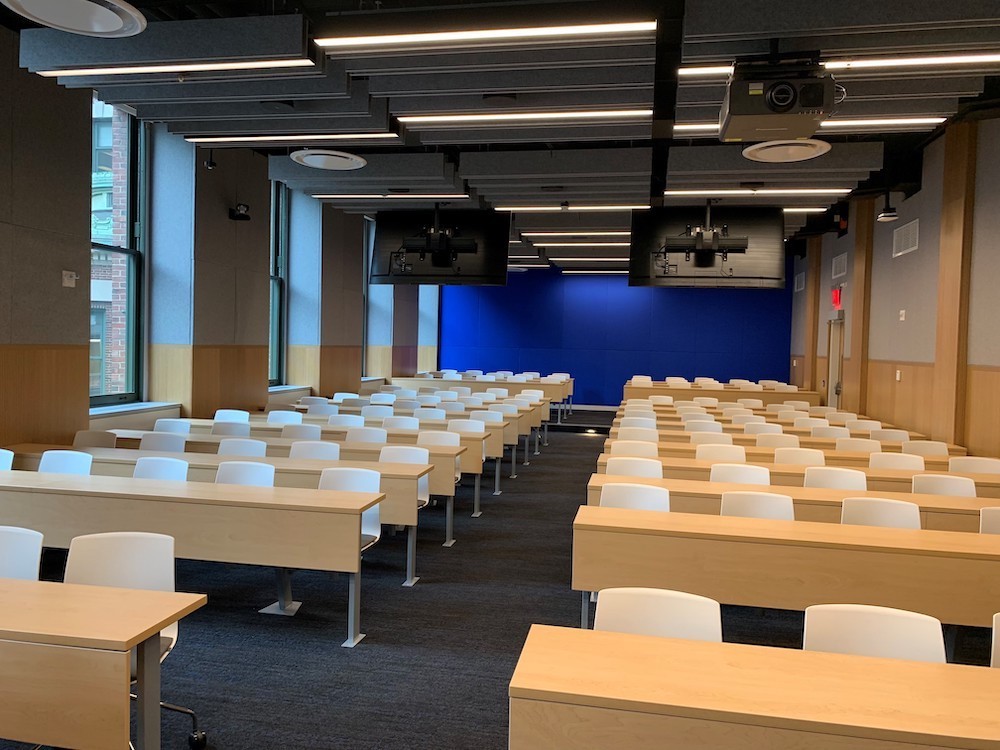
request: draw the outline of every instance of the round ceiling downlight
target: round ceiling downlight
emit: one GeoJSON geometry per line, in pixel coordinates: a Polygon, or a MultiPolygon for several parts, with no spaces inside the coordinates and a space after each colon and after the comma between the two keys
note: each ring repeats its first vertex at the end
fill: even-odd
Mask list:
{"type": "Polygon", "coordinates": [[[364,158],[350,153],[324,149],[301,149],[290,154],[290,158],[297,163],[311,168],[334,171],[348,171],[360,169],[366,166],[367,162],[364,158]]]}
{"type": "Polygon", "coordinates": [[[831,145],[827,142],[815,139],[804,139],[802,140],[786,140],[768,141],[747,146],[742,152],[743,156],[753,161],[769,163],[787,163],[804,161],[818,157],[830,151],[831,145]]]}
{"type": "Polygon", "coordinates": [[[133,36],[142,32],[146,27],[146,20],[142,13],[124,0],[0,0],[3,5],[22,16],[36,23],[66,32],[96,37],[115,38],[133,36]]]}

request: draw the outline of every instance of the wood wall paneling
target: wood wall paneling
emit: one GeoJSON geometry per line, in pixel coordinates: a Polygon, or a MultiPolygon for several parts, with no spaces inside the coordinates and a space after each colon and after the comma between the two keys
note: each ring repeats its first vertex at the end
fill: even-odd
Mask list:
{"type": "Polygon", "coordinates": [[[805,382],[805,365],[806,357],[802,356],[791,356],[790,365],[789,383],[796,385],[801,389],[807,389],[805,382]]]}
{"type": "Polygon", "coordinates": [[[840,403],[844,409],[862,414],[866,413],[870,296],[875,203],[873,198],[856,200],[852,217],[854,232],[853,271],[850,282],[852,287],[849,323],[851,327],[851,344],[850,356],[844,358],[842,375],[843,389],[840,403]]]}
{"type": "Polygon", "coordinates": [[[392,346],[382,346],[368,345],[366,351],[366,375],[372,377],[390,377],[392,374],[392,346]]]}
{"type": "Polygon", "coordinates": [[[315,345],[288,345],[286,352],[286,379],[289,384],[306,386],[310,387],[313,393],[317,394],[321,392],[320,385],[320,347],[315,345]]]}
{"type": "Polygon", "coordinates": [[[0,445],[27,442],[71,443],[76,431],[89,428],[89,347],[85,345],[2,345],[0,349],[0,402],[3,418],[0,422],[0,445]]]}
{"type": "Polygon", "coordinates": [[[438,369],[438,346],[419,346],[417,356],[417,371],[430,371],[438,369]]]}
{"type": "Polygon", "coordinates": [[[217,408],[239,408],[257,411],[265,409],[268,401],[268,346],[232,345],[199,345],[193,347],[191,376],[192,382],[191,411],[193,417],[211,417],[217,408]]]}
{"type": "Polygon", "coordinates": [[[320,354],[320,393],[330,395],[337,391],[357,392],[361,382],[362,372],[362,347],[358,345],[331,346],[322,346],[320,354]]]}
{"type": "Polygon", "coordinates": [[[1000,456],[1000,367],[970,366],[967,368],[966,411],[964,442],[970,454],[993,456],[1000,456]]]}
{"type": "Polygon", "coordinates": [[[190,417],[192,404],[192,346],[185,344],[151,344],[148,348],[149,371],[147,375],[148,391],[150,400],[164,402],[181,403],[181,416],[190,417]]]}
{"type": "Polygon", "coordinates": [[[931,432],[932,415],[928,406],[934,399],[934,363],[922,363],[870,360],[868,368],[868,403],[866,416],[926,434],[931,432]],[[896,380],[896,371],[900,372],[900,380],[896,380]]]}
{"type": "Polygon", "coordinates": [[[810,237],[807,244],[806,296],[805,348],[803,362],[798,366],[804,369],[801,375],[802,383],[795,383],[808,390],[817,390],[819,380],[816,365],[818,339],[819,297],[822,257],[822,237],[810,237]]]}

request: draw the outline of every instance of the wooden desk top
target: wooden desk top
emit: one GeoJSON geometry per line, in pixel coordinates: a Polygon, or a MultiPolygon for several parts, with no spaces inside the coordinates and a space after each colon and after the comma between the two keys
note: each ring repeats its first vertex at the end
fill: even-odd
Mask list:
{"type": "Polygon", "coordinates": [[[737,644],[690,641],[533,624],[508,689],[511,698],[578,705],[817,733],[933,746],[975,749],[1000,747],[1000,716],[994,703],[1000,687],[1000,670],[953,664],[937,664],[737,644]]]}
{"type": "Polygon", "coordinates": [[[597,531],[654,536],[698,538],[750,543],[859,550],[888,551],[926,556],[1000,561],[1000,535],[975,535],[962,532],[887,528],[802,521],[782,521],[763,519],[610,508],[584,505],[580,507],[573,524],[574,531],[597,531]]]}
{"type": "Polygon", "coordinates": [[[193,452],[183,454],[123,448],[73,448],[69,446],[25,443],[8,446],[17,456],[39,457],[46,450],[58,449],[75,450],[91,454],[95,460],[133,465],[139,457],[153,456],[173,458],[180,458],[193,466],[216,469],[220,463],[237,460],[264,463],[274,466],[277,471],[317,475],[327,468],[364,468],[378,471],[386,478],[416,480],[432,471],[432,465],[369,461],[334,461],[295,459],[284,457],[236,457],[205,453],[193,452]]]}
{"type": "Polygon", "coordinates": [[[384,499],[384,494],[346,492],[314,489],[257,487],[199,482],[185,482],[109,476],[83,476],[21,471],[0,472],[0,492],[41,492],[74,496],[116,496],[139,500],[291,510],[358,515],[384,499]]]}
{"type": "Polygon", "coordinates": [[[5,604],[0,613],[0,640],[123,651],[130,650],[155,633],[208,603],[205,595],[57,583],[0,579],[0,596],[5,604]]]}

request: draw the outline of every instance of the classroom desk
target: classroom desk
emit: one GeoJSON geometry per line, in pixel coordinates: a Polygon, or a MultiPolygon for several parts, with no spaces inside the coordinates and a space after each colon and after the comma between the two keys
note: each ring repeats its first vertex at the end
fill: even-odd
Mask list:
{"type": "MultiPolygon", "coordinates": [[[[662,439],[672,440],[683,439],[689,440],[690,432],[686,431],[681,423],[671,425],[658,425],[657,429],[660,433],[662,439]]],[[[755,444],[756,435],[747,435],[744,431],[744,425],[735,425],[721,422],[722,426],[722,432],[733,436],[735,442],[738,437],[748,437],[753,439],[753,444],[755,444]]],[[[811,438],[811,428],[784,426],[782,432],[787,435],[794,435],[800,438],[800,447],[807,447],[801,442],[807,438],[811,438]]],[[[857,438],[870,438],[870,431],[850,430],[850,437],[857,438]]],[[[619,428],[617,424],[613,424],[609,431],[610,437],[616,438],[619,428]]],[[[923,439],[922,434],[910,432],[910,439],[915,440],[923,439]]],[[[826,438],[834,443],[836,439],[826,438]]]]}
{"type": "MultiPolygon", "coordinates": [[[[929,472],[919,470],[898,470],[851,467],[865,473],[867,477],[867,489],[875,491],[898,492],[909,492],[912,488],[912,476],[929,472]]],[[[711,467],[714,462],[681,459],[659,458],[663,464],[665,477],[705,481],[709,480],[711,467]]],[[[806,467],[786,464],[767,464],[772,485],[803,486],[806,467]]],[[[978,497],[986,498],[1000,498],[1000,474],[979,474],[948,472],[952,475],[972,478],[976,484],[978,497]]],[[[608,454],[601,454],[598,459],[598,472],[605,473],[608,454]]]]}
{"type": "Polygon", "coordinates": [[[603,474],[593,474],[588,482],[587,493],[587,505],[599,505],[601,490],[606,483],[631,483],[662,487],[670,491],[670,507],[673,512],[719,515],[722,492],[734,491],[773,492],[791,497],[794,504],[796,520],[835,523],[840,523],[842,502],[845,497],[876,497],[901,500],[920,505],[921,521],[923,529],[979,533],[981,508],[1000,506],[1000,501],[995,498],[973,498],[899,492],[859,491],[772,485],[768,486],[675,479],[642,478],[603,474]]]}
{"type": "Polygon", "coordinates": [[[0,595],[5,603],[0,619],[0,736],[17,741],[84,750],[130,747],[130,650],[137,649],[136,693],[138,697],[136,749],[156,750],[160,749],[160,631],[206,604],[206,595],[7,579],[0,579],[0,595]]]}
{"type": "MultiPolygon", "coordinates": [[[[870,454],[853,451],[840,451],[834,449],[822,449],[828,466],[841,466],[855,468],[868,468],[870,454]]],[[[686,442],[679,441],[675,442],[658,442],[658,453],[661,458],[695,460],[696,446],[686,442]]],[[[744,446],[748,464],[773,464],[775,448],[761,448],[753,446],[744,446]]],[[[949,457],[943,456],[924,457],[925,473],[948,473],[949,457]]],[[[609,438],[605,443],[605,452],[610,452],[610,446],[614,441],[609,438]]]]}
{"type": "MultiPolygon", "coordinates": [[[[377,462],[309,460],[267,457],[263,458],[240,458],[248,461],[266,463],[275,467],[275,486],[317,490],[322,469],[335,467],[372,469],[380,472],[380,491],[386,495],[380,506],[380,519],[384,524],[406,526],[408,533],[405,585],[410,586],[418,580],[416,573],[416,536],[418,520],[418,480],[432,471],[429,465],[377,462]]],[[[203,453],[175,453],[144,451],[120,448],[75,448],[93,455],[92,475],[132,477],[137,459],[143,456],[158,456],[183,459],[188,462],[188,481],[215,482],[218,465],[233,458],[203,453]]],[[[8,447],[15,453],[14,469],[36,471],[42,452],[53,449],[70,449],[70,446],[39,444],[19,444],[8,447]]],[[[454,497],[447,497],[445,547],[454,545],[453,526],[454,497]]]]}
{"type": "Polygon", "coordinates": [[[951,624],[991,627],[994,612],[1000,611],[1000,536],[929,530],[914,530],[796,521],[786,521],[581,506],[574,521],[572,589],[582,592],[581,625],[587,627],[590,592],[610,587],[632,586],[674,589],[711,597],[725,604],[798,610],[821,603],[852,603],[885,606],[925,613],[951,624]]]}
{"type": "Polygon", "coordinates": [[[436,387],[443,391],[456,386],[469,387],[472,393],[486,392],[489,388],[506,388],[510,397],[514,397],[523,390],[541,390],[546,398],[557,407],[557,422],[561,422],[563,410],[572,398],[574,387],[574,378],[558,383],[543,383],[538,380],[530,380],[524,383],[515,383],[504,380],[490,381],[480,381],[469,379],[454,381],[431,377],[426,378],[412,377],[391,377],[390,383],[404,388],[418,390],[423,387],[436,387]]]}
{"type": "Polygon", "coordinates": [[[923,750],[1000,748],[1000,724],[994,700],[1000,688],[1000,670],[965,665],[928,663],[739,644],[702,642],[540,625],[532,625],[510,684],[510,750],[660,750],[667,747],[688,750],[923,750]]]}
{"type": "Polygon", "coordinates": [[[113,531],[142,531],[165,534],[175,537],[175,554],[179,558],[274,567],[279,569],[279,601],[264,610],[269,613],[294,614],[300,603],[292,601],[289,570],[306,569],[349,574],[348,640],[343,645],[351,648],[364,637],[360,630],[361,513],[385,498],[380,494],[150,480],[105,476],[81,476],[19,471],[0,472],[0,523],[42,531],[46,547],[67,548],[74,536],[113,531]]]}
{"type": "Polygon", "coordinates": [[[787,400],[807,401],[812,405],[821,405],[822,398],[820,393],[813,391],[778,392],[771,389],[760,391],[741,390],[734,387],[714,388],[704,388],[694,385],[689,388],[668,387],[663,381],[654,382],[651,386],[635,386],[630,381],[625,384],[623,391],[625,401],[630,398],[645,399],[652,395],[664,395],[671,396],[676,400],[690,400],[699,396],[715,397],[721,401],[734,402],[741,398],[759,398],[765,405],[773,403],[782,403],[787,400]]]}
{"type": "MultiPolygon", "coordinates": [[[[667,429],[682,430],[685,424],[680,415],[656,413],[656,421],[658,429],[667,429]]],[[[777,424],[782,426],[784,432],[788,434],[802,434],[793,432],[795,419],[780,417],[774,414],[762,413],[758,416],[763,416],[767,424],[777,424]]],[[[721,415],[713,416],[715,421],[722,425],[725,432],[744,432],[744,424],[733,424],[732,417],[721,415]]],[[[910,430],[905,430],[909,435],[909,439],[914,440],[928,439],[925,434],[910,430]]],[[[618,411],[613,421],[613,426],[619,426],[621,420],[624,416],[624,409],[618,411]]],[[[883,421],[881,426],[886,429],[904,429],[883,421]]],[[[858,433],[862,436],[868,436],[868,431],[858,433]]],[[[809,435],[809,428],[797,428],[806,430],[804,434],[809,435]]]]}

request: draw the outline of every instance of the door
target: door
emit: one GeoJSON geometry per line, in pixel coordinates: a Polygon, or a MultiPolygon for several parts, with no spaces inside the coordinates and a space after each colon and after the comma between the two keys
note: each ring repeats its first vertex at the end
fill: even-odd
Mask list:
{"type": "Polygon", "coordinates": [[[828,322],[828,369],[826,399],[826,405],[839,408],[842,388],[842,371],[843,349],[844,321],[841,316],[828,322]]]}

